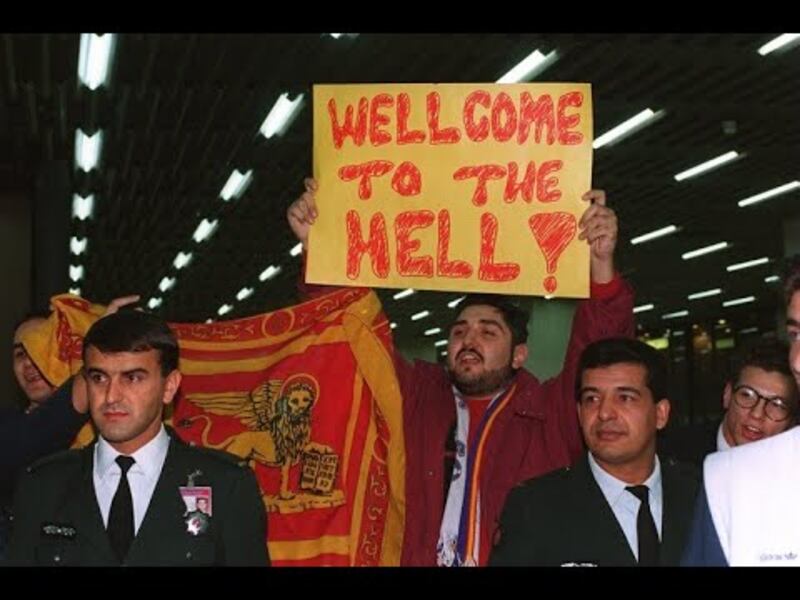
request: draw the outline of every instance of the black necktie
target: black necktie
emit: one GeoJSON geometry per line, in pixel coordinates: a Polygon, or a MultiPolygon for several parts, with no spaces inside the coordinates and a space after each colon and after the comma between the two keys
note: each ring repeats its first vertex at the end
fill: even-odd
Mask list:
{"type": "Polygon", "coordinates": [[[638,498],[641,502],[637,518],[638,560],[639,566],[657,566],[659,563],[659,540],[657,531],[650,508],[649,501],[649,490],[647,486],[643,485],[625,487],[625,489],[638,498]]]}
{"type": "Polygon", "coordinates": [[[136,461],[130,456],[120,455],[115,459],[121,470],[120,481],[112,502],[109,514],[107,530],[111,545],[121,563],[125,557],[134,537],[134,523],[132,497],[127,476],[129,470],[136,461]]]}

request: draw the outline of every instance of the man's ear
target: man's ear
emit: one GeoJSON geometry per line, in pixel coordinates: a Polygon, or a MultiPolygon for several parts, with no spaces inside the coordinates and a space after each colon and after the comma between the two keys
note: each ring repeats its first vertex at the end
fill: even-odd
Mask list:
{"type": "Polygon", "coordinates": [[[731,382],[727,382],[725,386],[723,394],[723,407],[725,410],[729,409],[732,398],[732,394],[733,392],[731,382]]]}
{"type": "Polygon", "coordinates": [[[656,408],[656,426],[657,430],[663,429],[668,424],[671,408],[671,402],[665,398],[658,401],[655,406],[656,408]]]}
{"type": "Polygon", "coordinates": [[[527,359],[528,355],[528,348],[526,344],[518,344],[513,348],[512,355],[512,366],[514,369],[518,369],[522,367],[525,363],[527,359]]]}
{"type": "Polygon", "coordinates": [[[167,376],[165,385],[164,394],[162,401],[166,406],[172,402],[178,390],[182,379],[182,375],[178,369],[175,369],[167,376]]]}

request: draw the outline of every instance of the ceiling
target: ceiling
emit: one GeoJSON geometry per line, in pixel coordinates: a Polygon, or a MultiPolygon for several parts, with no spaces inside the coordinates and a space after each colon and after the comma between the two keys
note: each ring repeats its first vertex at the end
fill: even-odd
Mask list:
{"type": "MultiPolygon", "coordinates": [[[[335,38],[325,34],[119,34],[109,86],[92,91],[76,83],[80,34],[5,34],[0,48],[0,187],[30,186],[40,165],[49,160],[74,161],[75,129],[105,132],[100,167],[86,174],[71,167],[71,189],[66,196],[95,194],[94,218],[70,223],[70,234],[88,238],[88,249],[81,257],[86,272],[80,286],[85,297],[102,302],[131,291],[164,298],[158,310],[169,320],[198,321],[213,317],[224,302],[234,307],[224,318],[236,318],[295,302],[300,259],[288,253],[295,244],[285,220],[285,209],[302,190],[302,178],[311,171],[312,128],[309,102],[284,134],[267,139],[257,131],[280,94],[309,94],[313,83],[428,82],[493,82],[536,48],[560,56],[536,81],[590,82],[593,87],[595,134],[602,133],[647,107],[665,111],[663,118],[616,144],[595,151],[593,185],[604,188],[620,219],[619,268],[637,289],[637,304],[655,304],[655,309],[637,314],[640,323],[655,335],[666,328],[725,318],[737,329],[775,328],[778,284],[765,282],[765,277],[779,272],[777,263],[726,273],[726,265],[764,256],[778,260],[784,253],[783,221],[800,217],[798,190],[745,209],[737,207],[738,200],[799,178],[800,164],[800,49],[794,47],[762,57],[755,51],[777,34],[370,34],[335,38]],[[730,150],[737,150],[743,157],[703,176],[676,183],[674,174],[730,150]],[[254,171],[251,185],[239,200],[223,203],[218,196],[233,169],[254,171]],[[681,228],[678,233],[634,247],[627,240],[671,223],[681,228]],[[210,239],[197,245],[191,236],[202,218],[219,219],[219,228],[210,239]],[[718,241],[729,241],[730,248],[686,262],[680,254],[718,241]],[[179,251],[194,252],[193,262],[179,272],[171,265],[179,251]],[[688,302],[689,293],[720,287],[722,295],[688,302]],[[263,283],[257,277],[269,264],[282,266],[281,274],[263,283]],[[754,295],[756,302],[723,309],[722,300],[754,295]],[[176,286],[162,294],[157,287],[163,276],[177,276],[176,286]],[[661,315],[689,308],[689,317],[665,321],[661,315]],[[237,302],[236,293],[243,287],[255,288],[251,297],[237,302]]],[[[423,292],[393,301],[394,289],[380,292],[401,339],[446,322],[453,312],[445,304],[457,295],[423,292]],[[410,315],[425,308],[432,316],[412,323],[410,315]]]]}

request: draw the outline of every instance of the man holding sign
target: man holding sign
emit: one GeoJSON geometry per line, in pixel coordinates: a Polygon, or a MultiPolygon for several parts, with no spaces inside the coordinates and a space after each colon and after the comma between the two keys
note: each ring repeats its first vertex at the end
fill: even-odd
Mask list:
{"type": "MultiPolygon", "coordinates": [[[[427,129],[413,119],[414,94],[376,94],[340,111],[327,85],[315,96],[315,179],[306,179],[306,192],[288,208],[287,217],[292,230],[307,250],[311,226],[315,224],[305,279],[310,283],[334,283],[412,287],[527,294],[558,291],[560,295],[591,296],[577,308],[563,372],[543,384],[522,367],[527,357],[527,316],[501,295],[467,296],[449,330],[447,367],[394,357],[402,392],[406,459],[406,521],[402,565],[486,565],[507,492],[520,482],[570,464],[583,453],[573,396],[577,358],[588,343],[605,337],[633,335],[633,290],[614,272],[613,255],[617,238],[617,220],[602,191],[574,192],[580,173],[556,191],[559,180],[551,175],[577,157],[578,150],[591,158],[590,122],[566,111],[584,98],[556,85],[562,93],[557,101],[548,103],[543,93],[534,101],[528,90],[536,86],[487,86],[474,92],[459,86],[401,86],[406,88],[459,88],[453,103],[443,102],[436,92],[429,92],[422,102],[427,108],[427,129]],[[484,209],[491,200],[489,180],[521,173],[510,163],[500,169],[452,167],[470,157],[435,160],[437,151],[460,136],[455,127],[441,128],[442,117],[466,94],[463,137],[472,147],[487,139],[486,152],[510,139],[511,94],[497,93],[493,105],[489,90],[518,90],[521,105],[514,121],[518,147],[530,138],[547,145],[562,143],[553,161],[529,162],[523,183],[507,181],[504,199],[493,213],[484,209]],[[470,240],[450,234],[451,206],[455,223],[458,194],[451,189],[453,202],[447,202],[445,180],[461,184],[471,176],[478,182],[459,220],[462,225],[473,216],[480,234],[478,255],[470,260],[470,240]],[[397,135],[409,160],[367,161],[356,161],[375,157],[388,117],[380,111],[386,106],[397,106],[397,135]],[[440,211],[392,211],[392,197],[378,197],[381,169],[395,192],[422,207],[426,188],[438,195],[428,205],[440,211]],[[357,209],[346,210],[349,196],[377,207],[364,235],[357,209]],[[352,140],[355,155],[325,161],[317,145],[344,148],[352,140]],[[533,203],[561,202],[569,211],[583,213],[579,220],[567,211],[543,213],[532,209],[533,203]],[[561,271],[556,280],[552,248],[559,246],[562,257],[571,252],[570,272],[561,271]],[[538,245],[522,255],[520,234],[529,225],[538,245]],[[395,254],[389,253],[387,218],[394,219],[395,254]],[[516,262],[499,263],[494,258],[516,247],[516,262]],[[591,285],[579,276],[582,257],[590,265],[591,285]],[[589,245],[582,250],[569,243],[576,235],[589,245]],[[331,277],[313,275],[315,261],[331,277]],[[430,256],[411,255],[433,247],[437,259],[430,256]],[[368,253],[372,269],[361,270],[361,261],[368,253]],[[400,164],[391,176],[386,169],[388,162],[400,164]],[[503,236],[497,235],[500,222],[509,226],[503,236]],[[418,167],[427,160],[439,170],[418,167]],[[524,220],[515,209],[532,211],[524,220]],[[479,118],[476,106],[492,115],[479,118]],[[323,207],[318,210],[316,196],[319,188],[323,207]],[[548,270],[541,269],[542,254],[548,270]],[[334,257],[328,266],[323,256],[334,257]]],[[[345,86],[368,94],[373,86],[345,86]]]]}

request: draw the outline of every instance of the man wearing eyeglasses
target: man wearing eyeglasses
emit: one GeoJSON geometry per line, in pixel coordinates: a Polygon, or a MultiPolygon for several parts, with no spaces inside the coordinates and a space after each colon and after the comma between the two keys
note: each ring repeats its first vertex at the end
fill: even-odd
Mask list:
{"type": "Polygon", "coordinates": [[[722,419],[711,426],[703,425],[667,433],[659,442],[659,453],[686,462],[691,462],[701,467],[706,456],[713,452],[725,450],[769,437],[783,432],[796,423],[796,411],[798,403],[797,389],[788,360],[789,348],[786,343],[776,340],[764,340],[749,349],[739,360],[723,392],[723,405],[725,413],[722,419]]]}
{"type": "Polygon", "coordinates": [[[757,441],[783,432],[795,424],[797,401],[797,388],[788,361],[788,345],[778,341],[767,341],[753,348],[746,357],[734,380],[726,385],[723,397],[723,403],[726,413],[720,427],[717,442],[717,449],[721,450],[757,441]]]}
{"type": "MultiPolygon", "coordinates": [[[[760,441],[709,455],[704,463],[704,486],[697,503],[692,531],[682,564],[692,566],[800,566],[800,520],[795,517],[800,498],[800,428],[792,427],[783,433],[760,441]]],[[[790,266],[785,285],[790,364],[796,383],[800,385],[800,256],[790,266]]],[[[757,410],[771,411],[772,417],[780,417],[786,410],[770,399],[740,391],[732,397],[735,403],[738,396],[757,410]]]]}

